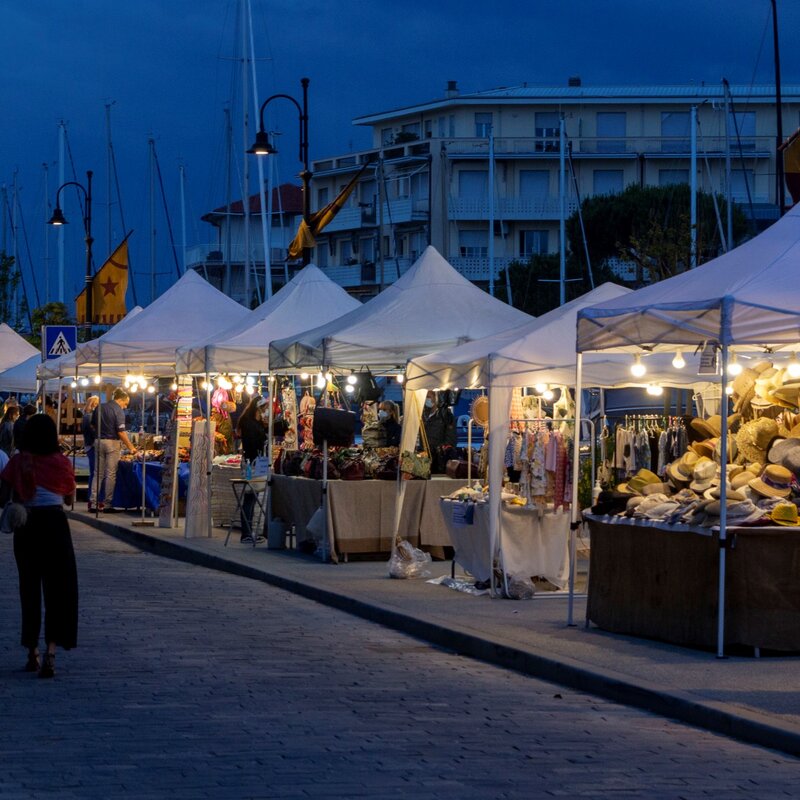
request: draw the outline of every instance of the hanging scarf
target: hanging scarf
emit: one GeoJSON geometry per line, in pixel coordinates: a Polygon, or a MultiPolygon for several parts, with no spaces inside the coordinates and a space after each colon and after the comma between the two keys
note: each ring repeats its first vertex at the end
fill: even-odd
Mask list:
{"type": "Polygon", "coordinates": [[[13,456],[0,475],[0,479],[9,483],[24,503],[35,496],[37,485],[58,495],[66,496],[73,493],[76,486],[73,469],[70,460],[60,453],[45,455],[36,455],[26,452],[20,452],[13,456]]]}

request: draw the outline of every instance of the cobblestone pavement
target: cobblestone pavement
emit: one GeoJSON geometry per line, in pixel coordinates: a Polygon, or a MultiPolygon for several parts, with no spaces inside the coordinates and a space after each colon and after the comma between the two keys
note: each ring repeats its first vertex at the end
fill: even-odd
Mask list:
{"type": "Polygon", "coordinates": [[[677,798],[767,798],[797,795],[800,761],[471,660],[257,582],[146,554],[81,524],[73,523],[81,586],[81,624],[78,649],[58,655],[56,680],[46,682],[19,671],[25,652],[18,644],[18,607],[11,537],[0,539],[0,753],[0,799],[21,798],[330,798],[530,798],[539,796],[677,798]]]}

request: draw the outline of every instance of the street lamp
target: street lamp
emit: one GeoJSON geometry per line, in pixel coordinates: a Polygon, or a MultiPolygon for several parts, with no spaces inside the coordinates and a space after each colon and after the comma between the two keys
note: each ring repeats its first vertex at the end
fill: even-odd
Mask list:
{"type": "MultiPolygon", "coordinates": [[[[264,126],[264,112],[267,105],[273,100],[280,98],[288,100],[294,104],[299,113],[299,158],[303,165],[303,170],[300,174],[302,184],[303,202],[303,220],[309,226],[310,214],[310,182],[312,175],[309,169],[308,150],[308,92],[309,78],[302,78],[301,82],[303,95],[302,100],[302,107],[292,96],[285,94],[275,94],[266,99],[261,105],[259,115],[259,127],[254,144],[246,152],[259,156],[277,155],[277,149],[271,142],[264,126]]],[[[310,248],[303,247],[303,267],[310,262],[310,248]]]]}
{"type": "Polygon", "coordinates": [[[93,239],[91,233],[92,194],[92,171],[87,171],[87,182],[86,187],[75,181],[66,182],[57,189],[56,196],[56,205],[48,224],[56,226],[66,225],[67,221],[63,214],[59,201],[60,194],[65,187],[74,186],[82,191],[85,199],[85,208],[83,218],[85,237],[86,263],[85,284],[86,326],[91,329],[93,314],[92,291],[92,249],[93,239]]]}

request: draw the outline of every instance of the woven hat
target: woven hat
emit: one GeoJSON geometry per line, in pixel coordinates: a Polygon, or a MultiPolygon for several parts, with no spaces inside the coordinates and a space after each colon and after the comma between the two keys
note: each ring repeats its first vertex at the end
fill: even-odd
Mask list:
{"type": "Polygon", "coordinates": [[[670,478],[680,483],[689,483],[692,479],[694,466],[699,457],[694,451],[688,450],[680,458],[670,464],[667,468],[667,473],[670,478]]]}
{"type": "Polygon", "coordinates": [[[472,418],[475,423],[481,427],[487,428],[489,423],[489,400],[487,396],[483,395],[475,399],[472,404],[470,412],[472,418]]]}
{"type": "Polygon", "coordinates": [[[763,417],[758,419],[749,421],[742,425],[736,436],[736,441],[740,457],[746,462],[759,462],[763,463],[766,459],[766,455],[770,442],[778,435],[778,427],[775,420],[763,417]]]}
{"type": "Polygon", "coordinates": [[[701,441],[697,441],[690,445],[690,449],[695,452],[699,457],[712,458],[714,454],[715,446],[717,440],[714,438],[709,438],[701,441]]]}
{"type": "Polygon", "coordinates": [[[755,381],[758,373],[753,369],[749,368],[744,368],[741,374],[735,377],[732,384],[734,401],[734,412],[740,412],[745,410],[745,406],[749,406],[750,401],[754,395],[755,381]]]}
{"type": "Polygon", "coordinates": [[[670,495],[674,489],[669,483],[658,481],[660,482],[645,485],[642,490],[642,494],[645,496],[649,496],[653,494],[659,494],[670,495]]]}
{"type": "Polygon", "coordinates": [[[706,419],[696,417],[690,421],[690,426],[697,432],[707,439],[720,436],[721,430],[721,415],[714,415],[706,419]]]}
{"type": "MultiPolygon", "coordinates": [[[[787,408],[795,407],[792,402],[788,402],[779,394],[782,390],[784,385],[783,383],[784,371],[773,367],[764,371],[756,378],[755,385],[755,395],[751,401],[751,405],[757,407],[779,406],[787,408]]],[[[797,394],[795,390],[794,399],[797,400],[797,394]]]]}
{"type": "Polygon", "coordinates": [[[775,440],[771,446],[768,453],[768,462],[775,464],[779,464],[796,473],[800,470],[800,438],[792,438],[775,440]]]}
{"type": "Polygon", "coordinates": [[[796,526],[800,525],[800,519],[797,507],[794,503],[787,503],[781,502],[776,504],[768,515],[771,521],[779,525],[786,526],[796,526]]]}
{"type": "MultiPolygon", "coordinates": [[[[741,501],[746,499],[745,495],[738,491],[733,489],[732,485],[728,483],[726,496],[729,503],[741,501]]],[[[706,499],[719,500],[721,495],[721,486],[717,485],[705,491],[704,496],[706,499]]]]}
{"type": "Polygon", "coordinates": [[[782,404],[790,408],[797,408],[800,397],[800,381],[796,380],[782,384],[773,390],[772,395],[782,404]]]}
{"type": "Polygon", "coordinates": [[[792,473],[784,467],[772,464],[765,467],[760,477],[754,479],[749,485],[750,489],[766,497],[788,497],[791,492],[792,473]]]}
{"type": "Polygon", "coordinates": [[[743,472],[731,478],[731,486],[734,491],[736,491],[747,488],[753,479],[753,474],[748,471],[743,471],[743,472]]]}
{"type": "Polygon", "coordinates": [[[640,469],[635,475],[630,478],[627,482],[628,487],[634,492],[641,494],[644,487],[650,484],[655,484],[661,482],[658,476],[649,470],[645,469],[640,469]]]}
{"type": "Polygon", "coordinates": [[[701,457],[695,462],[690,487],[693,491],[703,492],[712,486],[716,474],[716,466],[713,460],[706,457],[701,457]]]}
{"type": "MultiPolygon", "coordinates": [[[[738,455],[738,448],[735,437],[729,435],[727,442],[727,462],[729,463],[735,461],[738,455]]],[[[714,440],[713,458],[716,463],[721,463],[721,440],[717,439],[714,440]]]]}

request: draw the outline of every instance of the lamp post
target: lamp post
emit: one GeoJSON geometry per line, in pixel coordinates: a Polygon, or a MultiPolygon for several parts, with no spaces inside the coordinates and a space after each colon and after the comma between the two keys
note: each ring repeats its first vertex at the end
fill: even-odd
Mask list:
{"type": "MultiPolygon", "coordinates": [[[[279,98],[288,100],[294,104],[299,113],[299,158],[303,165],[303,170],[300,174],[302,184],[303,204],[303,220],[308,226],[310,218],[310,182],[312,175],[309,169],[308,150],[308,86],[310,82],[308,78],[301,78],[302,92],[302,107],[293,96],[285,94],[275,94],[267,98],[261,105],[259,115],[259,130],[254,144],[246,151],[257,156],[273,155],[277,154],[277,150],[270,140],[264,126],[264,112],[267,105],[272,101],[279,98]]],[[[302,261],[304,267],[310,262],[310,248],[304,247],[302,261]]],[[[272,269],[269,255],[266,260],[268,269],[272,269]]]]}
{"type": "Polygon", "coordinates": [[[74,186],[82,191],[85,199],[85,206],[83,220],[85,235],[86,264],[85,271],[85,295],[86,323],[87,329],[91,329],[93,316],[92,287],[92,248],[93,240],[91,232],[92,196],[92,171],[86,171],[87,180],[86,187],[75,181],[64,182],[56,191],[56,204],[51,218],[47,223],[56,226],[68,224],[60,206],[59,200],[62,190],[68,186],[74,186]]]}

